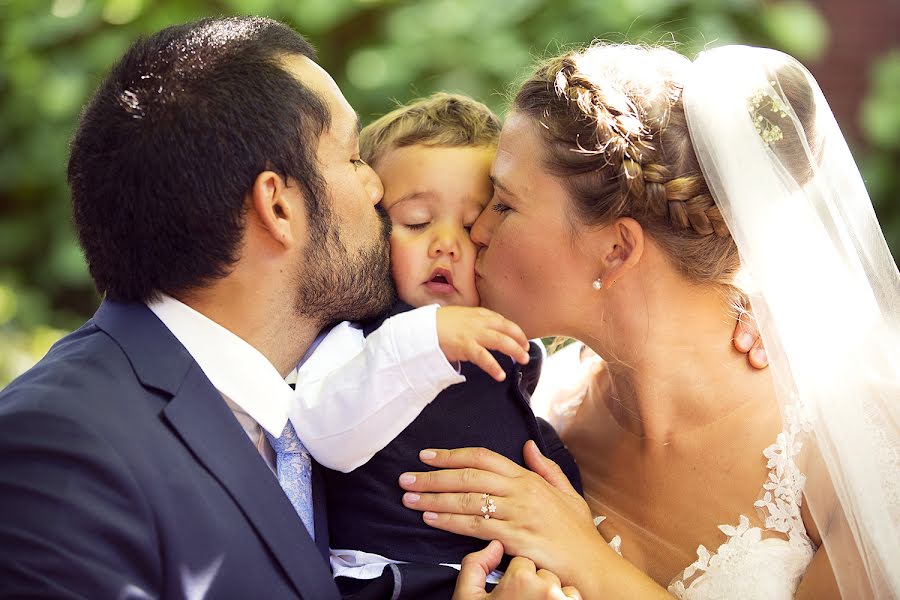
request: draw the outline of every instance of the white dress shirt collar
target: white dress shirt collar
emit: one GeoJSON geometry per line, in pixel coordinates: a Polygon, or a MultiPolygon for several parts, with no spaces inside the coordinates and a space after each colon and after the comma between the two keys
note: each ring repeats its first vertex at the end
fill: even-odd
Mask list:
{"type": "Polygon", "coordinates": [[[293,391],[270,362],[254,347],[230,331],[190,307],[171,297],[163,295],[159,300],[147,304],[149,309],[157,316],[187,350],[216,389],[244,411],[270,434],[280,436],[287,422],[289,405],[293,395],[293,391]]]}

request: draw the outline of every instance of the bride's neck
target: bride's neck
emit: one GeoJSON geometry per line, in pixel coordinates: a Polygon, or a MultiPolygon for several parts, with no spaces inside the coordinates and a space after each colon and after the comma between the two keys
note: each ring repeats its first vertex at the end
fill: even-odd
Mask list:
{"type": "Polygon", "coordinates": [[[608,362],[611,384],[605,401],[612,415],[623,428],[642,438],[668,443],[677,437],[719,421],[767,391],[768,380],[749,366],[744,356],[735,350],[732,344],[736,315],[727,296],[710,289],[690,285],[678,280],[664,277],[627,284],[618,290],[612,289],[605,305],[601,336],[594,337],[605,342],[594,348],[608,362]]]}

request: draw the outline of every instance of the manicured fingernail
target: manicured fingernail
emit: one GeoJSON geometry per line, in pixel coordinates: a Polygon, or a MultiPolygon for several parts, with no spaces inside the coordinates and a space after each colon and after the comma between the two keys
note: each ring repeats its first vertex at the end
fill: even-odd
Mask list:
{"type": "Polygon", "coordinates": [[[415,504],[420,500],[420,496],[417,494],[408,492],[403,495],[403,499],[404,503],[409,504],[415,504]]]}
{"type": "Polygon", "coordinates": [[[746,333],[741,333],[738,337],[738,345],[742,348],[749,348],[753,343],[753,337],[746,333]]]}
{"type": "Polygon", "coordinates": [[[437,519],[438,518],[438,514],[433,512],[427,511],[423,513],[423,518],[428,521],[433,521],[437,519]]]}
{"type": "Polygon", "coordinates": [[[436,458],[437,455],[435,451],[431,450],[422,450],[419,455],[421,460],[430,460],[436,458]]]}
{"type": "Polygon", "coordinates": [[[400,475],[399,481],[401,485],[402,484],[407,485],[415,483],[416,479],[414,475],[407,473],[400,475]]]}
{"type": "Polygon", "coordinates": [[[755,348],[752,352],[753,357],[756,363],[761,365],[767,363],[767,357],[766,352],[764,348],[755,348]]]}

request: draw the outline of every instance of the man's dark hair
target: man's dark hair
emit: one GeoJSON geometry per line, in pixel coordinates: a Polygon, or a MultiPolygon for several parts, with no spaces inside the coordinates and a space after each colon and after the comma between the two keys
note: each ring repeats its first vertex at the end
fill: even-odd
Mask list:
{"type": "Polygon", "coordinates": [[[246,212],[245,199],[260,171],[272,170],[300,184],[312,224],[327,216],[326,189],[316,166],[316,148],[320,134],[330,126],[330,114],[324,102],[286,70],[279,60],[288,55],[300,55],[315,59],[314,49],[301,35],[277,21],[253,17],[211,19],[170,27],[134,43],[99,87],[85,110],[72,143],[68,171],[75,224],[97,291],[119,301],[146,301],[161,293],[174,295],[200,287],[226,275],[239,257],[246,212]]]}

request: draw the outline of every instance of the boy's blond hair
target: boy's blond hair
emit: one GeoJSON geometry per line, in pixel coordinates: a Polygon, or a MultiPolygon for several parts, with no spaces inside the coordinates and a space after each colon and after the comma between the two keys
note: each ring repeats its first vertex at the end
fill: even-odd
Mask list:
{"type": "Polygon", "coordinates": [[[364,128],[360,135],[361,158],[374,167],[390,149],[419,144],[429,146],[454,147],[473,147],[496,146],[501,128],[500,119],[484,104],[464,95],[438,92],[426,98],[417,100],[402,106],[381,117],[364,128]]]}

